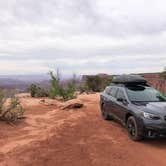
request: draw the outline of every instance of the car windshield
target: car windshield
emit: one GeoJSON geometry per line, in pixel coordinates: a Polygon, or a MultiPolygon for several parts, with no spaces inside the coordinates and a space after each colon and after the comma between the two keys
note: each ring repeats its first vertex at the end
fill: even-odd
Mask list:
{"type": "Polygon", "coordinates": [[[141,86],[138,85],[136,86],[127,87],[126,90],[130,101],[137,102],[161,102],[166,101],[166,97],[163,95],[158,91],[151,87],[141,86]]]}

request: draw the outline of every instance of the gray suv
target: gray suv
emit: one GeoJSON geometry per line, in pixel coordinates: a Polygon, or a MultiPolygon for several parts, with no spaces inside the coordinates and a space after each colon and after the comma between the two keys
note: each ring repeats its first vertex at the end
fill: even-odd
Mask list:
{"type": "Polygon", "coordinates": [[[116,119],[119,121],[127,128],[129,136],[132,140],[137,141],[143,138],[148,137],[153,138],[159,136],[166,136],[166,97],[158,91],[152,87],[148,85],[146,80],[142,77],[137,75],[121,75],[123,76],[118,76],[114,78],[111,85],[105,88],[105,90],[101,93],[100,100],[100,104],[102,116],[105,120],[112,119],[116,119]]]}

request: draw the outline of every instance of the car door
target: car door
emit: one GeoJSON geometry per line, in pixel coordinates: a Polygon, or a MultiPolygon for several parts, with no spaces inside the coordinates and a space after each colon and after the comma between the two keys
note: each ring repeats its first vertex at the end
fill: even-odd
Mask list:
{"type": "Polygon", "coordinates": [[[101,96],[101,104],[104,104],[104,109],[107,113],[109,109],[110,92],[110,87],[106,87],[106,88],[101,96]]]}
{"type": "Polygon", "coordinates": [[[123,123],[125,119],[126,114],[128,109],[126,108],[128,108],[127,105],[127,99],[124,92],[123,88],[118,88],[117,95],[116,94],[116,99],[114,107],[116,111],[115,110],[115,114],[119,120],[123,123]],[[123,99],[123,101],[118,101],[118,99],[123,99]]]}
{"type": "Polygon", "coordinates": [[[117,88],[113,86],[111,87],[110,88],[107,93],[107,94],[106,109],[109,114],[113,114],[114,115],[116,110],[115,109],[115,104],[116,100],[115,95],[116,97],[117,88]]]}

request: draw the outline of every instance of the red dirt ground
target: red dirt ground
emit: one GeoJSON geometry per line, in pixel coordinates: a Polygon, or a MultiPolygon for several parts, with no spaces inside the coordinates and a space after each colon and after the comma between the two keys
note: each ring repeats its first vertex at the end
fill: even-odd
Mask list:
{"type": "Polygon", "coordinates": [[[27,110],[25,114],[27,118],[12,126],[3,122],[0,122],[0,166],[122,166],[154,166],[158,165],[162,166],[166,166],[166,139],[154,140],[145,140],[141,142],[134,142],[129,139],[126,130],[119,123],[112,121],[104,121],[101,117],[99,109],[99,94],[93,94],[89,95],[82,95],[78,97],[86,106],[78,110],[72,110],[68,111],[59,109],[60,103],[56,101],[50,101],[54,105],[48,106],[39,103],[40,99],[33,99],[29,97],[22,97],[21,100],[27,110]]]}

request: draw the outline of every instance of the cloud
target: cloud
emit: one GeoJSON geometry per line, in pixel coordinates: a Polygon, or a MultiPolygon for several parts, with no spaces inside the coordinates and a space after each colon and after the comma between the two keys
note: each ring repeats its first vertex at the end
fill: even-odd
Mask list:
{"type": "Polygon", "coordinates": [[[110,73],[148,72],[161,71],[164,67],[166,63],[166,49],[165,45],[166,41],[166,2],[163,0],[134,0],[118,0],[114,1],[102,0],[51,0],[30,0],[26,1],[22,0],[8,0],[0,2],[0,74],[29,74],[44,73],[57,67],[61,68],[67,74],[75,72],[81,74],[92,74],[105,72],[110,73]]]}

